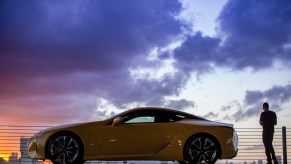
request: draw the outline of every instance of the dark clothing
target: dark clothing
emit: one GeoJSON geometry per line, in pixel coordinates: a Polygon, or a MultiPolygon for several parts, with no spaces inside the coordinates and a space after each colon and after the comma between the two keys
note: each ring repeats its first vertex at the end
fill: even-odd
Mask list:
{"type": "Polygon", "coordinates": [[[277,117],[275,112],[271,111],[265,111],[261,113],[260,120],[261,121],[263,122],[263,133],[266,134],[273,134],[274,132],[274,125],[278,124],[277,123],[277,117]]]}
{"type": "Polygon", "coordinates": [[[263,134],[263,141],[265,149],[265,155],[266,153],[268,163],[272,163],[272,158],[274,161],[274,163],[277,163],[277,161],[274,149],[272,144],[273,138],[273,134],[263,134]]]}
{"type": "Polygon", "coordinates": [[[261,123],[262,121],[263,131],[263,142],[265,147],[265,151],[267,158],[268,163],[272,163],[272,158],[274,161],[274,163],[277,163],[277,161],[272,143],[273,141],[274,129],[274,125],[278,124],[277,123],[277,117],[275,112],[267,110],[267,111],[262,112],[260,118],[261,123]]]}

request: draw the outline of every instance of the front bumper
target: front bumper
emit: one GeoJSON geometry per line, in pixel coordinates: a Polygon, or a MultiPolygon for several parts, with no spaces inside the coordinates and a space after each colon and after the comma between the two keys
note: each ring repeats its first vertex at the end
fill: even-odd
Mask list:
{"type": "Polygon", "coordinates": [[[27,144],[28,157],[34,159],[44,160],[45,158],[45,145],[42,139],[40,138],[34,138],[34,137],[30,139],[29,140],[27,144]]]}

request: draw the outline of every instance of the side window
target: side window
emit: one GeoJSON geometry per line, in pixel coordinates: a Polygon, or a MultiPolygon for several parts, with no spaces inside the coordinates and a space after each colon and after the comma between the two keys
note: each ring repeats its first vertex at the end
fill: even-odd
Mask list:
{"type": "Polygon", "coordinates": [[[174,121],[179,121],[185,119],[185,116],[180,114],[175,114],[173,118],[174,121]]]}
{"type": "Polygon", "coordinates": [[[186,118],[186,116],[182,114],[178,113],[172,112],[163,111],[159,116],[160,117],[156,120],[159,120],[156,122],[174,122],[182,120],[186,118]]]}
{"type": "Polygon", "coordinates": [[[139,116],[141,117],[136,117],[129,120],[123,123],[153,123],[155,119],[155,117],[153,116],[139,116]]]}
{"type": "Polygon", "coordinates": [[[123,117],[123,121],[125,124],[129,124],[146,123],[154,123],[156,118],[156,114],[157,114],[155,111],[147,110],[143,111],[136,111],[132,113],[130,113],[127,115],[123,117]]]}

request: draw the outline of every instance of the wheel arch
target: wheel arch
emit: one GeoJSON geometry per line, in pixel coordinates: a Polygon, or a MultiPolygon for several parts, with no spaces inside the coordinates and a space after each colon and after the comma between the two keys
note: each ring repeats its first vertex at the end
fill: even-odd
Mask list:
{"type": "Polygon", "coordinates": [[[49,144],[51,140],[57,136],[62,135],[69,135],[73,137],[79,142],[81,147],[80,147],[82,151],[81,152],[82,157],[84,157],[84,144],[82,139],[75,133],[71,131],[67,130],[61,130],[63,131],[59,131],[51,135],[47,140],[45,144],[45,158],[47,159],[49,158],[48,149],[49,144]]]}
{"type": "Polygon", "coordinates": [[[201,136],[205,136],[210,138],[214,140],[213,141],[218,145],[218,159],[221,159],[222,150],[221,145],[217,138],[213,135],[209,133],[205,132],[198,132],[200,133],[196,133],[190,136],[185,143],[183,147],[183,157],[184,159],[188,158],[186,156],[187,146],[191,140],[197,137],[201,136]]]}

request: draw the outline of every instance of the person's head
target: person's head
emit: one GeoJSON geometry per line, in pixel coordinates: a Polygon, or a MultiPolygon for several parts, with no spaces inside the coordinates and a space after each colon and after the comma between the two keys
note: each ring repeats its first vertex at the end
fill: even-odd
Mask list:
{"type": "Polygon", "coordinates": [[[269,110],[269,105],[266,101],[264,104],[263,102],[263,109],[264,111],[269,110]]]}

